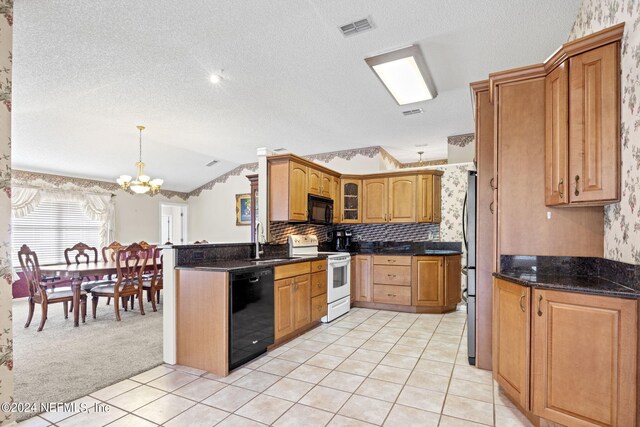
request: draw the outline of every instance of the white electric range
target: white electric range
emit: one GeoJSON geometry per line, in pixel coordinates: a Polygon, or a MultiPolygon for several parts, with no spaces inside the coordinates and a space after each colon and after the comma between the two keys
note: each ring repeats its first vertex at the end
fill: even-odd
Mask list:
{"type": "Polygon", "coordinates": [[[347,313],[350,308],[350,290],[351,286],[350,281],[350,263],[351,257],[349,253],[341,252],[318,252],[318,238],[314,235],[289,235],[289,257],[316,257],[319,255],[327,255],[327,301],[328,305],[327,314],[320,321],[327,323],[347,313]]]}

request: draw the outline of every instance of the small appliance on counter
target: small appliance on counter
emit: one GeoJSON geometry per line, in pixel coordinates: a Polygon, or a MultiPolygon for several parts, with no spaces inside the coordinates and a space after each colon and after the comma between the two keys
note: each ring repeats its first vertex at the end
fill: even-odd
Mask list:
{"type": "MultiPolygon", "coordinates": [[[[349,312],[350,308],[350,264],[351,256],[342,252],[318,252],[318,238],[314,235],[289,235],[288,239],[289,245],[289,256],[294,257],[315,257],[319,255],[327,255],[327,302],[328,304],[327,315],[321,319],[322,322],[328,323],[349,312]]],[[[351,237],[349,232],[349,244],[351,237]]]]}
{"type": "Polygon", "coordinates": [[[333,249],[340,252],[349,252],[351,248],[352,238],[352,232],[347,230],[342,229],[339,229],[329,232],[330,241],[332,242],[333,249]]]}

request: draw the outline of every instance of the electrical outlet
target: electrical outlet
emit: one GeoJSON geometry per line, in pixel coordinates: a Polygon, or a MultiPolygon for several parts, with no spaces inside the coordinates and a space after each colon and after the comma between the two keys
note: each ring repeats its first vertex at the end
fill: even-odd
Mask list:
{"type": "Polygon", "coordinates": [[[547,220],[550,220],[552,216],[552,215],[551,211],[547,211],[546,217],[547,215],[547,220]]]}

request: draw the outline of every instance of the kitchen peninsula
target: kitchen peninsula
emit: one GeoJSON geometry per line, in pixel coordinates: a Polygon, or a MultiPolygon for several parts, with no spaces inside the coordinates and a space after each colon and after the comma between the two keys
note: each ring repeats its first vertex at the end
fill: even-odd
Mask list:
{"type": "MultiPolygon", "coordinates": [[[[183,365],[205,370],[216,375],[225,376],[233,369],[260,353],[248,353],[236,359],[233,353],[241,347],[259,346],[272,348],[286,342],[319,325],[321,319],[326,313],[326,255],[297,258],[288,257],[288,245],[263,244],[264,252],[260,259],[255,259],[255,244],[240,244],[174,245],[165,257],[166,270],[175,269],[175,274],[165,275],[164,359],[166,363],[183,365]],[[233,300],[233,277],[256,271],[271,278],[270,292],[261,294],[262,303],[252,294],[250,302],[233,300]],[[233,323],[244,321],[233,317],[232,304],[251,305],[251,334],[260,336],[248,343],[242,341],[247,334],[247,327],[238,332],[233,323]],[[238,345],[229,345],[232,334],[238,345]],[[266,317],[265,310],[271,310],[266,317]],[[258,321],[254,316],[262,316],[258,321]]],[[[453,311],[460,298],[460,269],[461,243],[445,242],[363,242],[350,254],[360,265],[352,269],[351,278],[352,301],[354,306],[371,307],[409,312],[424,312],[439,304],[435,312],[453,311]],[[439,272],[432,276],[423,274],[431,267],[419,265],[432,258],[439,272]],[[437,265],[439,261],[457,267],[457,280],[450,267],[450,274],[437,265]],[[457,288],[447,291],[443,286],[447,273],[457,288]],[[405,299],[394,302],[388,294],[401,294],[405,299]],[[367,270],[363,269],[362,258],[370,260],[367,270]],[[444,302],[448,295],[448,307],[444,302]]]]}

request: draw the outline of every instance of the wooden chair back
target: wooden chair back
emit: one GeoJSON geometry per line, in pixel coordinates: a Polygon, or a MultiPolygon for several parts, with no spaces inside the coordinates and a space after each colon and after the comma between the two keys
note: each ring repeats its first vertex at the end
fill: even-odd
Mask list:
{"type": "Polygon", "coordinates": [[[19,262],[28,285],[30,298],[38,297],[46,300],[46,286],[41,284],[41,276],[39,263],[37,254],[33,251],[25,244],[21,248],[18,253],[19,262]]]}
{"type": "Polygon", "coordinates": [[[107,246],[102,248],[102,254],[103,260],[104,262],[115,261],[118,250],[119,250],[125,246],[116,241],[114,241],[107,246]]]}
{"type": "Polygon", "coordinates": [[[149,258],[148,249],[144,248],[136,243],[130,245],[122,248],[117,251],[116,259],[120,261],[116,265],[117,270],[116,295],[119,293],[131,293],[135,289],[142,290],[142,276],[149,258]]]}
{"type": "Polygon", "coordinates": [[[143,248],[147,250],[149,258],[153,256],[154,252],[154,250],[156,246],[150,244],[145,241],[140,241],[138,244],[143,248]]]}
{"type": "Polygon", "coordinates": [[[71,255],[76,264],[84,263],[88,264],[93,261],[94,263],[98,261],[98,252],[95,247],[91,247],[84,243],[81,242],[76,244],[72,247],[64,250],[64,255],[67,265],[72,265],[71,255]]]}
{"type": "Polygon", "coordinates": [[[156,289],[162,289],[163,282],[162,267],[163,256],[162,252],[162,248],[155,248],[153,255],[153,271],[152,282],[156,289]]]}

